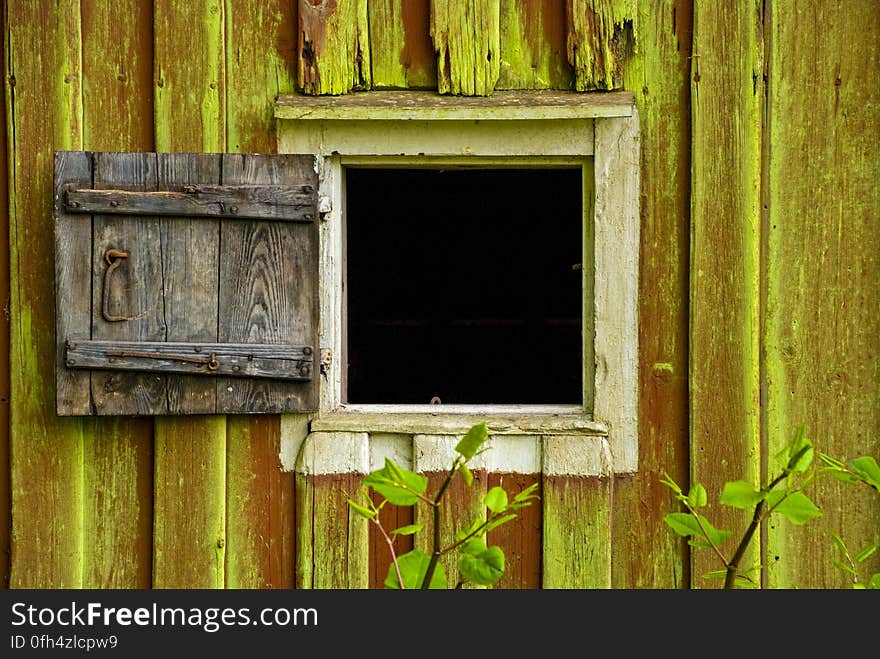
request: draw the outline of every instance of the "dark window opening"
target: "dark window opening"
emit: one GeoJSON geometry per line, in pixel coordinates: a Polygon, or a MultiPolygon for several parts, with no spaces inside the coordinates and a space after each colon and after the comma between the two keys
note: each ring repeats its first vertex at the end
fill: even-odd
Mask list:
{"type": "Polygon", "coordinates": [[[347,403],[441,404],[580,404],[582,400],[582,187],[580,169],[350,169],[346,170],[347,403]]]}

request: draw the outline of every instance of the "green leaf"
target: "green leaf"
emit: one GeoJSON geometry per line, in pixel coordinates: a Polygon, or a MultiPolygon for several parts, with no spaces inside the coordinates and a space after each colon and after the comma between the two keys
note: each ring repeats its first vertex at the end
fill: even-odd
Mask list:
{"type": "Polygon", "coordinates": [[[422,529],[424,525],[420,524],[413,524],[400,527],[391,531],[392,534],[397,535],[410,535],[414,534],[418,532],[422,529]]]}
{"type": "Polygon", "coordinates": [[[464,478],[466,485],[469,487],[473,484],[473,475],[465,463],[463,462],[458,465],[458,470],[464,478]]]}
{"type": "Polygon", "coordinates": [[[468,581],[476,584],[488,586],[493,584],[500,579],[504,572],[505,560],[504,551],[499,547],[493,546],[487,548],[477,555],[465,554],[459,562],[459,568],[463,577],[468,581]]]}
{"type": "Polygon", "coordinates": [[[508,502],[508,496],[505,490],[499,486],[492,487],[484,496],[483,501],[487,508],[494,513],[501,513],[507,508],[508,502]]]}
{"type": "Polygon", "coordinates": [[[359,515],[367,519],[371,519],[377,515],[377,511],[367,508],[355,502],[351,499],[348,499],[348,503],[351,508],[359,515]]]}
{"type": "MultiPolygon", "coordinates": [[[[397,561],[405,589],[419,589],[424,578],[430,559],[428,555],[417,549],[415,549],[398,557],[397,561]]],[[[430,589],[447,589],[446,576],[442,564],[438,563],[432,577],[430,585],[430,589]]],[[[392,562],[384,582],[384,586],[389,589],[400,589],[397,573],[392,562]]]]}
{"type": "Polygon", "coordinates": [[[845,464],[842,462],[826,454],[819,452],[818,455],[819,459],[831,467],[839,469],[845,469],[845,464]]]}
{"type": "Polygon", "coordinates": [[[872,575],[867,584],[867,589],[880,589],[880,573],[876,573],[872,575]]]}
{"type": "Polygon", "coordinates": [[[838,480],[848,483],[856,483],[861,482],[861,479],[856,475],[844,470],[838,471],[838,470],[829,468],[827,471],[830,475],[838,480]]]}
{"type": "Polygon", "coordinates": [[[487,523],[485,528],[485,532],[488,532],[516,518],[518,516],[515,514],[508,514],[495,519],[494,519],[487,523]]]}
{"type": "Polygon", "coordinates": [[[743,480],[739,480],[725,483],[720,499],[722,504],[734,507],[740,509],[753,509],[767,495],[756,490],[752,484],[743,480]]]}
{"type": "Polygon", "coordinates": [[[386,457],[384,467],[369,474],[363,479],[362,484],[371,487],[393,504],[401,506],[410,506],[418,501],[419,495],[424,493],[427,487],[428,478],[401,468],[390,459],[386,457]]]}
{"type": "Polygon", "coordinates": [[[832,563],[838,568],[848,574],[853,576],[857,576],[856,571],[849,565],[843,562],[838,559],[833,559],[832,563]]]}
{"type": "Polygon", "coordinates": [[[877,551],[878,547],[876,544],[872,544],[865,547],[855,555],[854,560],[857,562],[862,562],[872,555],[877,551]]]}
{"type": "Polygon", "coordinates": [[[717,529],[703,516],[699,516],[699,519],[702,524],[702,528],[695,517],[688,513],[671,513],[664,516],[664,521],[677,533],[682,536],[690,536],[696,538],[692,545],[702,547],[708,546],[706,542],[706,535],[717,546],[721,545],[727,537],[731,536],[731,532],[723,530],[717,529]]]}
{"type": "Polygon", "coordinates": [[[701,575],[706,579],[722,579],[726,578],[727,571],[724,569],[717,570],[711,571],[701,575]]]}
{"type": "Polygon", "coordinates": [[[682,489],[672,478],[665,470],[661,479],[661,483],[667,486],[671,489],[678,495],[683,495],[682,489]]]}
{"type": "Polygon", "coordinates": [[[777,461],[785,467],[786,471],[793,473],[802,473],[806,471],[812,463],[814,455],[814,451],[812,443],[806,438],[805,427],[802,423],[797,430],[794,439],[781,451],[776,456],[777,461]]]}
{"type": "Polygon", "coordinates": [[[844,555],[848,555],[848,550],[843,540],[835,533],[831,533],[831,536],[839,552],[844,555]]]}
{"type": "Polygon", "coordinates": [[[539,483],[533,483],[533,484],[524,489],[514,496],[513,501],[519,503],[525,502],[534,499],[539,499],[540,497],[533,493],[539,487],[539,483]]]}
{"type": "Polygon", "coordinates": [[[880,467],[875,459],[871,456],[862,456],[857,458],[853,459],[848,462],[848,466],[857,473],[864,482],[876,489],[880,492],[880,467]]]}
{"type": "Polygon", "coordinates": [[[767,502],[773,512],[783,514],[792,524],[801,525],[814,518],[821,516],[821,512],[809,498],[801,492],[795,491],[787,495],[783,492],[770,492],[767,497],[767,502]]]}
{"type": "Polygon", "coordinates": [[[478,537],[472,537],[460,547],[460,551],[466,554],[475,556],[479,555],[486,550],[487,546],[484,540],[478,537]]]}
{"type": "Polygon", "coordinates": [[[693,508],[698,508],[707,505],[708,501],[707,493],[705,487],[699,483],[695,483],[691,487],[687,497],[689,505],[693,508]]]}
{"type": "Polygon", "coordinates": [[[454,534],[454,540],[457,542],[463,539],[475,531],[483,522],[483,521],[479,519],[475,519],[469,526],[459,531],[454,534]]]}
{"type": "Polygon", "coordinates": [[[482,444],[488,439],[488,429],[485,421],[472,426],[455,447],[455,450],[467,460],[469,460],[474,457],[482,444]]]}

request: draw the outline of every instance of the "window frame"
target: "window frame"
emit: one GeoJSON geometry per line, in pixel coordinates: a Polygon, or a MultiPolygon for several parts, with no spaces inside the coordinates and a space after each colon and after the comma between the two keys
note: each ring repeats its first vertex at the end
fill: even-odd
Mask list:
{"type": "Polygon", "coordinates": [[[321,349],[320,413],[311,423],[312,431],[344,431],[418,433],[433,427],[458,429],[472,419],[484,418],[500,432],[528,435],[581,435],[608,438],[613,473],[636,472],[638,460],[637,419],[639,192],[639,124],[633,96],[627,92],[588,94],[569,92],[498,92],[487,98],[441,96],[430,92],[362,92],[338,97],[280,96],[274,113],[278,122],[278,153],[313,153],[319,180],[319,341],[321,349]],[[343,402],[345,350],[345,167],[415,167],[439,165],[458,167],[529,167],[580,166],[583,177],[584,264],[591,249],[593,270],[583,273],[583,370],[593,376],[584,379],[582,405],[397,405],[347,404],[343,402]]]}

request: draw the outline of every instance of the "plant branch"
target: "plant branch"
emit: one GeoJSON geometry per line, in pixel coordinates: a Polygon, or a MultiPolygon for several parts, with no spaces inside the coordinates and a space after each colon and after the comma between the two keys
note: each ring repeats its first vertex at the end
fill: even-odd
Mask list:
{"type": "Polygon", "coordinates": [[[454,461],[451,468],[433,500],[429,502],[432,507],[433,520],[433,548],[425,574],[421,585],[421,589],[429,589],[431,581],[441,554],[440,551],[440,523],[439,514],[440,502],[452,480],[460,464],[461,458],[457,457],[454,461]]]}
{"type": "Polygon", "coordinates": [[[394,567],[401,590],[405,589],[405,585],[399,566],[395,550],[393,545],[394,539],[389,536],[382,525],[376,516],[373,520],[383,537],[388,546],[391,556],[391,560],[394,567]]]}

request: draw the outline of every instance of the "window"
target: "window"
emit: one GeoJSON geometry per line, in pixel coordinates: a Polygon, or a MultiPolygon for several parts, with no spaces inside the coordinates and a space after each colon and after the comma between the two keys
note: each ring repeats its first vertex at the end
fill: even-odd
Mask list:
{"type": "Polygon", "coordinates": [[[320,414],[312,429],[430,433],[431,423],[462,429],[475,416],[503,419],[527,434],[607,434],[615,472],[633,472],[637,466],[636,407],[638,242],[638,119],[630,93],[498,92],[488,98],[449,97],[427,92],[368,92],[336,97],[282,96],[276,105],[280,153],[314,154],[319,181],[319,343],[321,351],[320,414]],[[455,262],[456,254],[467,263],[486,255],[487,272],[455,262]],[[530,359],[540,364],[529,373],[530,359]],[[503,279],[492,267],[504,268],[503,279]]]}

